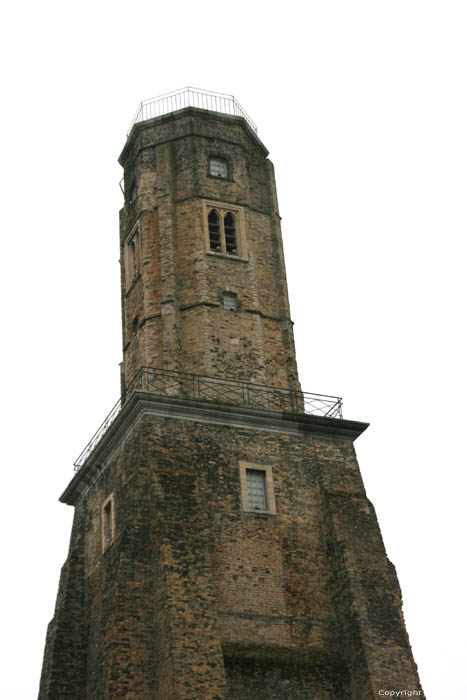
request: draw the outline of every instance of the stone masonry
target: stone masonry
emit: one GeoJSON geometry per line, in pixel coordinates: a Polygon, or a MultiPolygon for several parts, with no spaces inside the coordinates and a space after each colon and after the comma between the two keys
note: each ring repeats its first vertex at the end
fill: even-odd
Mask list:
{"type": "Polygon", "coordinates": [[[139,230],[141,253],[141,270],[130,287],[126,282],[125,268],[122,264],[123,375],[126,386],[141,365],[208,375],[234,377],[263,384],[299,388],[289,307],[274,173],[265,148],[243,119],[186,108],[180,113],[136,125],[120,157],[123,166],[127,203],[121,214],[121,260],[125,261],[125,242],[137,226],[139,230]],[[205,218],[206,202],[218,202],[239,207],[243,216],[245,241],[243,255],[232,256],[209,252],[206,247],[205,218]],[[221,156],[228,163],[228,178],[216,178],[209,175],[209,156],[221,156]],[[225,290],[238,295],[238,313],[226,315],[222,307],[222,295],[225,290]],[[136,332],[133,324],[136,317],[138,326],[136,332]]]}
{"type": "Polygon", "coordinates": [[[125,174],[126,205],[121,213],[122,311],[123,324],[122,407],[60,497],[75,509],[69,554],[62,570],[55,612],[48,629],[39,700],[379,700],[385,690],[413,691],[423,698],[402,614],[401,594],[393,565],[387,558],[373,507],[366,497],[353,444],[368,424],[355,421],[190,397],[181,391],[157,393],[130,388],[132,378],[142,366],[255,382],[289,391],[299,390],[273,171],[264,146],[243,118],[191,108],[135,125],[120,158],[125,174]],[[234,211],[239,246],[234,255],[210,250],[206,215],[218,203],[219,211],[234,211]],[[262,509],[247,509],[245,467],[267,475],[274,502],[262,509]],[[218,179],[208,173],[212,156],[228,163],[228,177],[218,179]],[[238,306],[233,310],[224,307],[223,293],[235,294],[238,306]]]}

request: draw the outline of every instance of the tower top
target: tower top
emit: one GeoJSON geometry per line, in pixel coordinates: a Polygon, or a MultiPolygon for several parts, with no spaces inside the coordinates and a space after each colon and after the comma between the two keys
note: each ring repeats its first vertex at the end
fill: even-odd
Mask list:
{"type": "Polygon", "coordinates": [[[199,89],[191,87],[184,88],[142,101],[139,106],[127,132],[127,138],[129,137],[134,125],[138,123],[178,111],[188,107],[192,107],[239,117],[243,117],[252,130],[257,134],[257,127],[233,95],[228,95],[199,89]]]}

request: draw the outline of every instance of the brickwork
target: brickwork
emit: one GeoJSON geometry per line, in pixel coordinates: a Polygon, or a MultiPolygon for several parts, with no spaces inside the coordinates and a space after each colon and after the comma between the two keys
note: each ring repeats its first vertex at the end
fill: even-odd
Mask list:
{"type": "MultiPolygon", "coordinates": [[[[321,439],[305,434],[292,435],[151,416],[144,417],[77,506],[72,552],[85,563],[79,577],[81,618],[90,622],[86,628],[87,667],[86,692],[70,690],[66,698],[127,698],[171,700],[261,698],[284,700],[294,697],[329,700],[376,700],[378,688],[420,688],[400,612],[400,593],[394,572],[386,557],[372,508],[366,498],[352,446],[347,440],[321,439]],[[277,514],[250,513],[243,510],[239,463],[271,465],[277,514]],[[112,492],[115,506],[115,541],[102,555],[102,505],[112,492]]],[[[64,632],[59,617],[51,625],[64,632]]],[[[43,691],[41,700],[52,696],[43,691]]]]}
{"type": "Polygon", "coordinates": [[[227,376],[283,387],[298,388],[298,383],[273,169],[263,145],[242,120],[189,109],[176,116],[145,122],[136,129],[120,158],[125,170],[126,204],[121,213],[123,340],[124,353],[123,380],[128,384],[139,367],[144,365],[209,375],[227,376]],[[222,204],[226,211],[230,204],[237,216],[237,239],[246,238],[237,255],[213,254],[206,245],[207,235],[206,202],[222,204]],[[140,274],[128,288],[125,243],[136,227],[140,230],[142,264],[140,274]],[[211,155],[222,156],[229,163],[229,179],[209,176],[209,159],[211,155]],[[223,291],[233,291],[238,297],[238,310],[233,314],[222,307],[223,291]],[[137,333],[134,324],[137,316],[137,333]]]}
{"type": "Polygon", "coordinates": [[[185,398],[126,391],[129,382],[142,366],[234,378],[292,389],[299,388],[290,316],[273,168],[263,145],[242,119],[191,109],[136,125],[119,159],[125,170],[126,204],[120,215],[122,322],[123,328],[122,407],[60,499],[76,508],[69,554],[62,571],[55,613],[48,629],[39,700],[378,700],[380,690],[421,690],[402,616],[401,595],[394,568],[387,558],[374,510],[366,497],[352,442],[367,425],[340,419],[268,411],[185,398]],[[231,206],[243,236],[234,255],[211,251],[206,224],[212,201],[224,212],[231,206]],[[248,468],[265,487],[265,500],[247,501],[248,468]],[[213,177],[208,166],[211,157],[226,159],[228,178],[213,177]],[[223,308],[224,291],[236,295],[236,309],[223,308]]]}
{"type": "Polygon", "coordinates": [[[63,700],[63,698],[80,698],[85,697],[87,652],[87,622],[83,614],[85,585],[83,572],[84,560],[83,552],[84,548],[83,534],[75,523],[72,533],[69,556],[62,569],[54,616],[48,627],[40,687],[39,698],[47,698],[47,700],[63,700]]]}
{"type": "Polygon", "coordinates": [[[341,684],[336,678],[342,678],[342,664],[319,653],[300,656],[283,649],[264,650],[260,653],[253,651],[246,653],[240,653],[235,649],[228,648],[224,659],[228,689],[229,700],[335,700],[336,697],[343,698],[347,697],[341,689],[341,684]]]}

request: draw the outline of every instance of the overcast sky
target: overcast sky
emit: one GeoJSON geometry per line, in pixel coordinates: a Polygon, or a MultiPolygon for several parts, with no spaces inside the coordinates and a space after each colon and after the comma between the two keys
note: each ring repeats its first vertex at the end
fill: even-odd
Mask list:
{"type": "Polygon", "coordinates": [[[428,700],[467,699],[465,621],[465,259],[467,160],[466,3],[447,0],[363,0],[263,3],[252,1],[179,3],[83,1],[75,4],[48,1],[9,4],[1,21],[2,98],[1,137],[3,356],[3,486],[1,494],[3,663],[0,698],[26,700],[37,695],[47,623],[53,614],[60,570],[67,554],[73,508],[57,503],[72,474],[73,461],[118,398],[121,351],[118,255],[118,211],[122,204],[118,156],[139,101],[187,85],[233,94],[253,119],[275,165],[300,376],[304,390],[344,396],[344,416],[372,424],[355,444],[367,492],[376,509],[388,553],[397,569],[403,593],[405,619],[428,700]]]}

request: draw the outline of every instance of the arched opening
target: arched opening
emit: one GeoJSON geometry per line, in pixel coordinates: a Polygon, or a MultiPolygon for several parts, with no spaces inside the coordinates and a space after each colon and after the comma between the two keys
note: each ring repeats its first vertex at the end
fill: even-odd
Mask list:
{"type": "Polygon", "coordinates": [[[208,225],[209,233],[210,249],[214,251],[221,252],[221,240],[220,229],[219,216],[215,210],[210,210],[208,217],[208,225]]]}
{"type": "Polygon", "coordinates": [[[236,229],[234,216],[230,212],[225,215],[224,220],[224,229],[225,237],[226,253],[233,255],[237,255],[236,229]]]}

